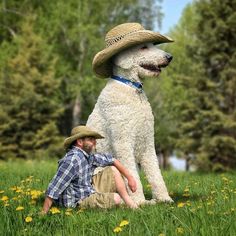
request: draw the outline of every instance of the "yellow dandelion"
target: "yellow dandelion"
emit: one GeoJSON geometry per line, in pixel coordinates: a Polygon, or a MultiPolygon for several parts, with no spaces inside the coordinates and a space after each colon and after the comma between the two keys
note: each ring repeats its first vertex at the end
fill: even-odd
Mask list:
{"type": "Polygon", "coordinates": [[[9,197],[8,199],[8,196],[4,196],[0,199],[3,201],[8,201],[9,197]]]}
{"type": "Polygon", "coordinates": [[[113,231],[114,233],[118,233],[122,231],[122,228],[118,226],[119,227],[114,228],[113,231]]]}
{"type": "Polygon", "coordinates": [[[32,222],[33,218],[32,220],[32,217],[28,216],[25,218],[25,222],[30,223],[28,222],[32,222]]]}
{"type": "Polygon", "coordinates": [[[22,193],[23,191],[21,187],[17,188],[18,189],[14,192],[18,193],[22,193]]]}
{"type": "Polygon", "coordinates": [[[66,211],[65,214],[65,215],[70,216],[72,213],[70,211],[66,211]]]}
{"type": "Polygon", "coordinates": [[[22,206],[18,206],[16,209],[16,211],[20,211],[24,210],[24,207],[22,206]]]}
{"type": "Polygon", "coordinates": [[[189,188],[185,188],[184,191],[185,192],[189,192],[189,188]]]}
{"type": "Polygon", "coordinates": [[[181,227],[179,227],[176,229],[176,233],[179,234],[183,234],[184,233],[184,229],[181,227]]]}
{"type": "Polygon", "coordinates": [[[121,227],[125,226],[129,224],[129,221],[125,220],[121,221],[121,222],[119,226],[121,227]]]}
{"type": "Polygon", "coordinates": [[[4,190],[1,190],[0,193],[1,194],[5,192],[4,190]]]}
{"type": "Polygon", "coordinates": [[[32,190],[30,191],[31,199],[36,199],[42,195],[44,193],[42,191],[38,190],[32,190]]]}
{"type": "Polygon", "coordinates": [[[176,205],[178,206],[176,207],[181,208],[185,206],[185,203],[183,202],[181,202],[176,205]]]}
{"type": "Polygon", "coordinates": [[[50,211],[52,214],[56,214],[60,213],[60,210],[58,208],[54,207],[53,206],[50,210],[50,211]]]}
{"type": "Polygon", "coordinates": [[[4,204],[5,207],[9,206],[9,204],[10,203],[6,202],[4,204]]]}
{"type": "Polygon", "coordinates": [[[17,186],[14,186],[9,189],[13,191],[17,190],[17,186]]]}

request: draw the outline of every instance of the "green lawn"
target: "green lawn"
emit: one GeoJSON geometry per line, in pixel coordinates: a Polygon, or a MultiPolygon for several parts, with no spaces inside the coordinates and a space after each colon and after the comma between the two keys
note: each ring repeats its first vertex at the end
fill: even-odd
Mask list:
{"type": "MultiPolygon", "coordinates": [[[[44,197],[43,193],[56,170],[58,164],[54,161],[42,161],[38,162],[34,161],[0,162],[0,235],[67,235],[133,235],[152,235],[156,236],[161,235],[197,235],[221,236],[236,235],[236,173],[212,174],[165,172],[163,174],[170,193],[175,202],[172,204],[160,203],[153,206],[145,206],[138,210],[132,210],[125,208],[119,208],[107,210],[95,209],[96,210],[82,209],[56,209],[48,215],[43,217],[38,215],[43,203],[44,197]],[[126,225],[119,227],[121,222],[126,225]]],[[[152,195],[144,177],[143,182],[147,199],[152,195]]]]}

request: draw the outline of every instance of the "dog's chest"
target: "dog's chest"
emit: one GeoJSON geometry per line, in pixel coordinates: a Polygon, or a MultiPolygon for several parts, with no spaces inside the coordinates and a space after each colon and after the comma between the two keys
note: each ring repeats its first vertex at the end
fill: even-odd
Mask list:
{"type": "Polygon", "coordinates": [[[152,124],[154,120],[151,107],[149,102],[144,92],[140,93],[135,89],[125,85],[113,83],[105,87],[101,94],[99,98],[102,105],[106,104],[106,108],[111,111],[113,111],[115,116],[122,118],[125,120],[129,120],[130,124],[132,122],[134,127],[141,126],[137,128],[144,128],[147,124],[148,126],[152,124]]]}

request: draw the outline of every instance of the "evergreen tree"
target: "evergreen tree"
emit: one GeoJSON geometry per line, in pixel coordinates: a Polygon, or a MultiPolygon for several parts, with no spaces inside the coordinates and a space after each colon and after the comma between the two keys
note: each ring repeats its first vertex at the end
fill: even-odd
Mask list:
{"type": "Polygon", "coordinates": [[[62,110],[57,98],[58,82],[54,77],[54,69],[55,61],[51,60],[49,53],[50,49],[40,37],[33,32],[33,27],[34,17],[28,15],[22,25],[20,34],[10,43],[1,44],[1,51],[8,52],[13,45],[14,50],[9,57],[6,56],[1,70],[0,79],[0,101],[1,105],[0,120],[0,159],[6,159],[12,157],[32,158],[36,155],[43,155],[42,150],[47,150],[49,153],[56,152],[62,145],[58,143],[61,139],[58,133],[57,124],[57,120],[62,110]]]}
{"type": "Polygon", "coordinates": [[[236,73],[235,66],[236,60],[235,45],[236,33],[235,29],[236,9],[236,1],[203,0],[194,2],[195,13],[184,18],[190,22],[195,17],[196,26],[191,29],[187,27],[187,31],[183,31],[183,42],[187,38],[186,47],[181,49],[176,56],[182,58],[183,62],[179,63],[180,67],[174,67],[175,73],[177,72],[177,76],[175,80],[179,86],[186,90],[187,99],[180,101],[179,106],[175,101],[174,105],[179,107],[180,114],[178,123],[176,147],[187,158],[193,157],[194,162],[199,169],[216,171],[232,169],[236,167],[236,97],[235,93],[236,85],[236,73]],[[179,70],[183,71],[182,76],[179,70]]]}
{"type": "Polygon", "coordinates": [[[199,78],[198,84],[199,98],[196,103],[199,107],[199,111],[195,118],[196,122],[201,125],[201,132],[199,136],[201,140],[201,145],[198,149],[197,158],[197,164],[201,169],[224,170],[236,168],[236,78],[236,32],[235,28],[236,16],[236,0],[228,0],[224,1],[216,0],[209,1],[203,0],[197,2],[197,7],[199,18],[196,32],[196,36],[198,40],[198,47],[192,48],[196,53],[195,60],[202,62],[202,78],[199,78]]]}

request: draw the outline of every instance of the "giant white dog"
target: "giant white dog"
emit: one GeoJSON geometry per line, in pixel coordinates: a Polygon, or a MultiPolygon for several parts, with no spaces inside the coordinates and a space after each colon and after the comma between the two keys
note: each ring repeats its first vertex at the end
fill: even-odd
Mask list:
{"type": "Polygon", "coordinates": [[[161,68],[167,66],[172,59],[171,55],[157,48],[154,43],[172,42],[173,40],[158,33],[146,30],[139,23],[127,23],[114,27],[106,36],[106,48],[95,56],[93,63],[93,68],[96,74],[101,77],[110,77],[107,84],[100,94],[92,114],[88,118],[87,125],[97,131],[106,138],[97,142],[97,151],[112,153],[129,170],[136,180],[138,188],[136,192],[130,194],[134,201],[139,204],[147,203],[144,196],[143,190],[138,171],[137,164],[140,164],[152,188],[153,199],[160,201],[172,201],[168,193],[165,183],[161,174],[154,146],[154,119],[150,105],[142,87],[142,82],[143,78],[156,77],[160,74],[161,68]]]}

